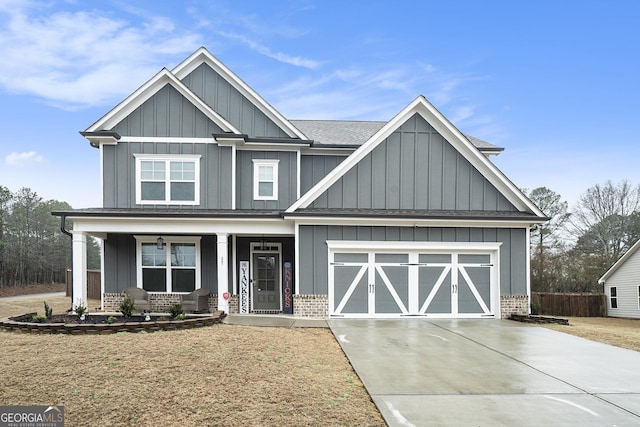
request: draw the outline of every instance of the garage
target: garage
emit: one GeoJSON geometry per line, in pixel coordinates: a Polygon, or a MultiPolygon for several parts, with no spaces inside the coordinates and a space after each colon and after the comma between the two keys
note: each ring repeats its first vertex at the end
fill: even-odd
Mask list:
{"type": "Polygon", "coordinates": [[[413,242],[384,242],[328,241],[329,314],[333,317],[415,317],[466,318],[499,317],[499,243],[413,242]]]}

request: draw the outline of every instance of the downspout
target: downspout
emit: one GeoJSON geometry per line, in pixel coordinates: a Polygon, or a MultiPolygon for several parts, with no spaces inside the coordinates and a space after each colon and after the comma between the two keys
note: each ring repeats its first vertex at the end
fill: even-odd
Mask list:
{"type": "MultiPolygon", "coordinates": [[[[65,228],[66,219],[66,215],[62,214],[61,219],[60,228],[61,232],[71,237],[70,251],[72,270],[73,268],[73,237],[72,233],[65,228]]],[[[71,306],[69,312],[73,310],[73,304],[74,298],[73,291],[74,293],[73,280],[73,274],[71,274],[71,306]]],[[[66,271],[65,276],[66,278],[66,271]]]]}

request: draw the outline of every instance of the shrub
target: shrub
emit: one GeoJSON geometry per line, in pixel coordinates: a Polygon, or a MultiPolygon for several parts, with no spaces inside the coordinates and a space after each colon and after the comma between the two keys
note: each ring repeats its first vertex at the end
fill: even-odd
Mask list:
{"type": "Polygon", "coordinates": [[[107,322],[110,324],[115,322],[116,320],[117,319],[113,316],[109,316],[107,319],[107,322]]]}
{"type": "Polygon", "coordinates": [[[537,300],[532,300],[530,306],[532,315],[539,315],[541,312],[541,306],[539,301],[537,300]]]}
{"type": "Polygon", "coordinates": [[[53,309],[48,305],[46,301],[44,303],[45,317],[46,319],[50,319],[51,318],[53,313],[53,309]]]}
{"type": "Polygon", "coordinates": [[[183,314],[183,312],[182,303],[176,303],[172,305],[169,310],[172,318],[178,318],[176,317],[183,314]]]}
{"type": "Polygon", "coordinates": [[[135,308],[134,301],[135,300],[128,295],[127,294],[120,304],[119,307],[120,312],[126,317],[131,317],[133,312],[135,308]]]}
{"type": "Polygon", "coordinates": [[[174,318],[174,320],[184,320],[186,319],[186,315],[182,313],[177,315],[174,318]]]}
{"type": "Polygon", "coordinates": [[[46,317],[41,315],[34,315],[32,318],[33,321],[37,323],[43,323],[46,319],[46,317]]]}
{"type": "Polygon", "coordinates": [[[78,316],[82,316],[87,310],[87,307],[81,299],[78,301],[74,310],[75,312],[78,316]]]}

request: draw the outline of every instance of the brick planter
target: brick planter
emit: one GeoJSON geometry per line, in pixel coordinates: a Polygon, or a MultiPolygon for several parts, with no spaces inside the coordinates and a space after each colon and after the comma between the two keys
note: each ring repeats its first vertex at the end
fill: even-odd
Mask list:
{"type": "Polygon", "coordinates": [[[200,316],[184,319],[186,320],[175,320],[140,322],[134,322],[103,324],[76,324],[54,323],[43,323],[29,322],[36,313],[31,313],[0,319],[0,329],[20,333],[43,334],[66,334],[77,335],[100,334],[111,334],[119,332],[129,332],[133,333],[145,331],[148,332],[153,332],[161,330],[175,330],[196,328],[213,325],[221,322],[225,315],[222,311],[217,311],[209,316],[200,316]]]}

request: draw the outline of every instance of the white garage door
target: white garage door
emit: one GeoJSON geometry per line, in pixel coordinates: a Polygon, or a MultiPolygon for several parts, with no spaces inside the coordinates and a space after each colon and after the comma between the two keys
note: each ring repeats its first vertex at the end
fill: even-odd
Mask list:
{"type": "Polygon", "coordinates": [[[498,243],[464,243],[361,242],[329,241],[329,300],[331,316],[358,317],[391,317],[414,316],[441,317],[495,317],[499,312],[498,243]]]}

